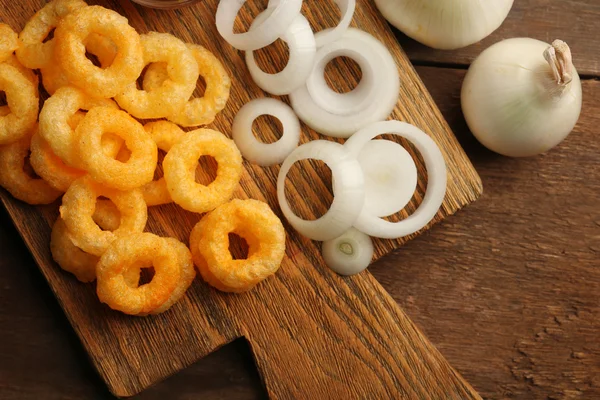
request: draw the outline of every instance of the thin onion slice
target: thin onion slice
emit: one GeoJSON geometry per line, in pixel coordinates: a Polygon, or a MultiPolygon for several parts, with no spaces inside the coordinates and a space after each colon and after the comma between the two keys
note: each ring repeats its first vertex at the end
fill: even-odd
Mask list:
{"type": "Polygon", "coordinates": [[[443,201],[446,192],[447,180],[447,172],[444,157],[435,142],[425,133],[413,125],[398,121],[384,121],[372,124],[356,133],[343,145],[352,155],[357,156],[368,142],[377,136],[383,134],[391,134],[400,136],[410,141],[421,154],[425,162],[428,176],[428,182],[425,197],[415,212],[405,219],[398,222],[390,222],[382,219],[371,213],[364,207],[354,225],[359,230],[371,236],[375,237],[392,239],[409,235],[421,229],[431,221],[438,211],[443,201]]]}
{"type": "Polygon", "coordinates": [[[363,170],[365,181],[365,211],[377,217],[389,216],[403,209],[410,201],[416,189],[418,177],[417,169],[414,160],[405,148],[395,142],[387,140],[371,140],[366,143],[358,155],[358,160],[363,170]]]}
{"type": "Polygon", "coordinates": [[[276,164],[282,163],[285,159],[298,145],[300,137],[300,124],[298,118],[290,107],[284,103],[278,100],[270,98],[262,98],[253,100],[243,106],[235,116],[232,127],[232,135],[234,141],[244,158],[253,163],[263,166],[270,166],[276,164]],[[264,143],[258,140],[253,134],[252,126],[255,119],[262,115],[270,115],[278,119],[281,123],[283,127],[283,133],[281,138],[277,141],[273,143],[264,143]]]}
{"type": "Polygon", "coordinates": [[[351,228],[339,237],[324,242],[322,246],[322,255],[327,266],[335,272],[341,275],[348,276],[358,274],[368,267],[372,259],[374,252],[374,247],[370,237],[354,228],[351,228]]]}
{"type": "Polygon", "coordinates": [[[216,14],[216,23],[217,29],[221,36],[231,45],[237,49],[246,51],[255,50],[265,47],[274,42],[285,33],[288,28],[300,13],[302,4],[302,0],[278,0],[277,5],[272,5],[273,0],[268,1],[274,11],[266,18],[264,22],[247,32],[237,34],[233,32],[235,20],[239,11],[247,0],[221,0],[218,6],[216,14]]]}
{"type": "MultiPolygon", "coordinates": [[[[341,39],[319,49],[315,59],[316,66],[308,79],[308,83],[290,94],[291,105],[300,119],[317,132],[334,137],[347,138],[360,129],[374,122],[386,119],[393,110],[398,100],[400,84],[398,69],[393,57],[385,46],[378,40],[366,32],[350,27],[341,39]],[[351,92],[343,94],[336,93],[327,86],[324,77],[320,77],[323,73],[326,62],[322,62],[333,52],[336,57],[345,56],[357,59],[356,54],[361,54],[360,59],[355,61],[368,63],[368,67],[362,67],[364,84],[360,84],[351,92]],[[349,106],[352,106],[352,113],[342,112],[349,106]],[[329,109],[337,112],[326,111],[329,109]]],[[[316,38],[327,33],[328,31],[317,32],[316,38]]]]}
{"type": "Polygon", "coordinates": [[[342,39],[328,45],[325,49],[320,50],[312,72],[306,81],[306,87],[311,98],[317,106],[330,113],[342,116],[352,115],[366,108],[369,102],[373,102],[378,93],[378,84],[376,76],[379,72],[376,65],[370,55],[352,48],[348,48],[348,43],[342,39]],[[362,77],[358,85],[352,91],[345,93],[339,93],[332,90],[325,81],[325,70],[328,63],[334,59],[343,56],[348,57],[355,61],[360,66],[362,73],[362,77]]]}
{"type": "MultiPolygon", "coordinates": [[[[303,85],[311,72],[314,64],[314,59],[316,52],[316,46],[315,37],[309,23],[303,15],[298,15],[289,27],[280,38],[289,45],[289,60],[287,65],[281,72],[273,74],[266,73],[260,69],[256,63],[253,51],[247,51],[245,55],[246,62],[250,73],[255,83],[263,90],[274,95],[285,95],[290,93],[303,85]]],[[[255,26],[259,26],[263,21],[269,17],[273,9],[267,9],[256,17],[250,29],[251,32],[255,26]]]]}
{"type": "Polygon", "coordinates": [[[278,200],[283,213],[291,225],[301,234],[313,240],[324,241],[338,237],[351,228],[363,207],[365,194],[364,189],[364,179],[362,170],[355,156],[351,154],[339,143],[321,140],[315,140],[302,145],[295,149],[286,159],[282,165],[278,176],[277,189],[278,200]],[[329,210],[322,216],[315,220],[305,220],[297,216],[290,208],[285,193],[285,182],[288,173],[294,163],[305,159],[313,159],[323,161],[332,170],[334,198],[329,210]]]}
{"type": "Polygon", "coordinates": [[[353,17],[356,5],[356,0],[335,0],[335,2],[338,6],[341,12],[342,16],[338,25],[334,28],[329,30],[317,39],[317,47],[319,48],[325,45],[335,41],[341,38],[349,27],[353,17]]]}

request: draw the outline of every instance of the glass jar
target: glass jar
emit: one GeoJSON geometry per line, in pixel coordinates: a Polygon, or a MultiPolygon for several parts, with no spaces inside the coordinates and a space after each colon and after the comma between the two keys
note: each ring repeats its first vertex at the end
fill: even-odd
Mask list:
{"type": "Polygon", "coordinates": [[[171,9],[178,8],[194,4],[202,0],[131,0],[140,5],[151,8],[160,9],[171,9]]]}

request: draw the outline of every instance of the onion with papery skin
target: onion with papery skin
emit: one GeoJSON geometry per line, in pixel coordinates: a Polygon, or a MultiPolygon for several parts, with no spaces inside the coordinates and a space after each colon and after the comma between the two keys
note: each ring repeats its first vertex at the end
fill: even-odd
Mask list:
{"type": "Polygon", "coordinates": [[[514,38],[499,42],[484,51],[472,64],[464,80],[461,96],[462,109],[469,127],[477,139],[485,146],[491,150],[507,156],[518,157],[531,156],[546,152],[560,143],[573,129],[580,115],[582,104],[582,89],[579,76],[572,62],[570,50],[566,43],[556,39],[551,45],[544,42],[527,38],[514,38]]]}
{"type": "Polygon", "coordinates": [[[482,40],[498,28],[506,18],[513,4],[513,0],[374,0],[377,6],[383,15],[391,24],[410,37],[430,47],[447,50],[458,49],[482,40]]]}

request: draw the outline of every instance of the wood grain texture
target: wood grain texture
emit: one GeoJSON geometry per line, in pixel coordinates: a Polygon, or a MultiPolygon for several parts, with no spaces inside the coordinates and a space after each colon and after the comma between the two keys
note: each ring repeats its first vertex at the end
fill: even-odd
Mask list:
{"type": "Polygon", "coordinates": [[[456,368],[485,399],[596,399],[600,397],[600,252],[600,145],[597,139],[600,125],[600,81],[583,80],[584,101],[581,117],[574,131],[562,145],[545,155],[526,159],[511,159],[493,154],[477,143],[468,131],[460,110],[459,94],[465,71],[420,67],[417,70],[480,173],[486,188],[484,195],[472,206],[401,249],[372,267],[371,272],[456,368]]]}
{"type": "MultiPolygon", "coordinates": [[[[56,206],[32,208],[15,201],[2,192],[2,200],[100,375],[107,383],[111,392],[119,396],[131,395],[184,368],[212,351],[242,336],[247,339],[269,395],[275,398],[395,398],[400,397],[475,398],[479,397],[431,345],[369,273],[343,279],[325,269],[316,244],[290,232],[287,255],[278,274],[249,294],[231,295],[219,293],[197,280],[183,300],[167,313],[156,317],[134,318],[113,312],[98,302],[92,285],[81,285],[51,263],[48,246],[50,226],[56,217],[56,206]]],[[[433,224],[477,198],[481,191],[480,179],[438,111],[406,57],[370,2],[359,1],[354,25],[370,32],[385,42],[395,55],[403,82],[395,117],[415,124],[430,134],[443,150],[448,164],[449,184],[445,202],[433,224]]],[[[202,44],[220,56],[230,70],[233,82],[230,104],[214,123],[213,127],[228,134],[234,114],[248,99],[264,96],[251,82],[241,56],[220,39],[212,22],[217,1],[209,0],[194,7],[168,12],[156,12],[135,6],[128,2],[98,2],[123,14],[139,32],[154,30],[171,32],[185,40],[202,44]]],[[[330,183],[321,169],[308,166],[294,178],[293,192],[298,208],[309,216],[326,210],[330,183]]],[[[156,234],[174,236],[185,242],[191,228],[199,217],[170,205],[151,210],[148,228],[156,234]]],[[[251,197],[267,201],[277,210],[275,195],[276,168],[263,169],[247,165],[236,197],[251,197]]],[[[0,18],[17,29],[44,2],[31,0],[18,6],[0,10],[0,18]]],[[[355,83],[358,73],[351,65],[341,65],[333,79],[342,89],[355,83]]],[[[417,164],[423,178],[408,211],[412,212],[419,203],[426,183],[424,168],[420,160],[417,164]]],[[[405,241],[376,241],[376,251],[379,258],[405,241]]],[[[267,138],[276,136],[276,124],[264,123],[257,128],[267,138]]],[[[334,4],[320,7],[324,20],[333,26],[334,4]]],[[[239,23],[246,26],[258,9],[245,9],[239,23]]],[[[319,137],[305,128],[303,141],[319,137]]],[[[309,20],[318,18],[306,9],[309,20]]],[[[267,52],[259,57],[277,58],[267,52]]]]}
{"type": "Polygon", "coordinates": [[[600,46],[598,21],[600,21],[600,3],[596,0],[565,0],[561,1],[539,0],[515,0],[511,12],[500,28],[482,41],[462,49],[451,51],[435,50],[422,45],[395,31],[401,40],[404,49],[413,63],[417,65],[436,65],[445,64],[453,66],[459,65],[467,66],[485,49],[491,45],[503,39],[515,37],[530,37],[551,43],[555,39],[561,39],[567,42],[572,50],[574,63],[580,74],[587,76],[600,76],[600,46]]]}

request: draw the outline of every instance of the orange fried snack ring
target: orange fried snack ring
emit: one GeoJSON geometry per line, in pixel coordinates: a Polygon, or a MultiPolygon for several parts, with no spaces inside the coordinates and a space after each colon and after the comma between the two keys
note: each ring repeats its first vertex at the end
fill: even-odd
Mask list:
{"type": "Polygon", "coordinates": [[[118,108],[115,102],[111,100],[94,98],[87,95],[82,91],[74,87],[66,86],[57,90],[53,96],[46,100],[39,115],[40,133],[42,137],[50,146],[53,152],[67,164],[73,167],[81,167],[81,162],[74,146],[75,138],[75,134],[74,130],[70,125],[70,119],[79,109],[88,110],[94,107],[107,107],[118,108]]]}
{"type": "Polygon", "coordinates": [[[25,67],[20,63],[15,55],[10,55],[6,60],[5,58],[4,63],[10,65],[14,67],[32,83],[37,90],[37,88],[39,83],[39,79],[33,70],[25,67]]]}
{"type": "MultiPolygon", "coordinates": [[[[73,244],[71,237],[63,220],[59,216],[52,228],[50,247],[53,258],[62,269],[75,275],[78,280],[82,282],[93,282],[96,278],[96,267],[99,257],[85,252],[73,244]]],[[[93,216],[94,221],[103,229],[113,231],[119,227],[120,223],[120,213],[114,204],[108,200],[97,200],[96,209],[93,216]]]]}
{"type": "Polygon", "coordinates": [[[73,244],[66,226],[63,220],[59,217],[53,225],[50,242],[50,247],[53,258],[62,269],[75,275],[78,280],[82,282],[93,282],[96,278],[96,265],[99,259],[98,257],[85,252],[73,244]]]}
{"type": "MultiPolygon", "coordinates": [[[[110,39],[98,34],[92,33],[85,41],[85,45],[88,52],[96,56],[102,68],[108,67],[113,61],[117,53],[117,49],[115,45],[110,39]]],[[[70,83],[67,77],[61,68],[57,60],[44,67],[39,70],[42,76],[42,82],[45,89],[48,93],[52,95],[61,87],[69,85],[70,83]]]]}
{"type": "Polygon", "coordinates": [[[5,24],[0,23],[0,63],[6,61],[9,57],[13,55],[14,51],[19,47],[19,41],[17,33],[13,31],[11,27],[5,24]]]}
{"type": "Polygon", "coordinates": [[[198,250],[205,262],[203,266],[198,266],[202,277],[208,277],[207,282],[219,289],[225,288],[229,291],[246,291],[276,272],[279,268],[285,253],[285,230],[280,220],[272,211],[267,204],[256,200],[243,200],[235,199],[219,207],[204,217],[203,222],[199,229],[200,239],[194,238],[194,242],[198,242],[198,250]],[[245,239],[249,247],[247,259],[239,260],[234,260],[229,250],[229,233],[234,233],[245,239]],[[219,285],[214,285],[215,280],[219,285]]]}
{"type": "Polygon", "coordinates": [[[86,172],[82,170],[68,166],[57,156],[53,152],[47,142],[36,131],[31,140],[31,146],[30,163],[35,172],[52,187],[60,191],[64,192],[68,189],[72,182],[86,174],[86,172]]]}
{"type": "Polygon", "coordinates": [[[17,141],[33,130],[36,123],[39,106],[37,83],[35,84],[17,68],[5,63],[0,65],[0,90],[5,92],[10,114],[0,117],[0,145],[8,144],[17,141]]]}
{"type": "MultiPolygon", "coordinates": [[[[169,120],[179,125],[187,127],[198,126],[208,124],[214,121],[215,117],[225,106],[229,97],[231,82],[230,78],[222,64],[212,53],[200,45],[192,44],[187,45],[194,57],[198,65],[200,74],[206,83],[206,89],[203,97],[199,98],[194,98],[188,101],[183,108],[167,117],[169,120]]],[[[152,92],[161,86],[164,81],[168,78],[167,67],[165,63],[156,63],[149,66],[143,78],[143,88],[148,91],[152,92]]]]}
{"type": "Polygon", "coordinates": [[[119,105],[134,117],[146,119],[153,118],[163,118],[181,109],[194,92],[199,74],[198,66],[192,54],[181,40],[167,33],[152,32],[140,36],[144,54],[144,65],[160,62],[165,63],[168,76],[160,85],[151,91],[139,90],[135,81],[126,87],[124,91],[115,97],[119,105]]]}
{"type": "MultiPolygon", "coordinates": [[[[182,139],[187,134],[176,125],[166,121],[157,121],[148,123],[143,127],[150,135],[160,150],[168,153],[173,145],[182,139]]],[[[164,177],[146,184],[141,188],[147,205],[154,206],[171,203],[172,199],[169,193],[164,177]]]]}
{"type": "Polygon", "coordinates": [[[0,146],[0,186],[4,187],[14,197],[29,204],[49,204],[55,201],[63,192],[55,189],[42,179],[37,178],[33,178],[26,173],[24,169],[25,160],[29,152],[31,137],[29,133],[27,136],[11,144],[0,146]]]}
{"type": "Polygon", "coordinates": [[[54,38],[44,43],[44,41],[49,34],[65,16],[75,10],[86,7],[86,3],[81,0],[54,0],[48,3],[33,16],[26,24],[19,36],[21,44],[16,51],[16,55],[21,63],[28,68],[33,69],[42,68],[49,65],[53,62],[54,38]]]}
{"type": "Polygon", "coordinates": [[[206,261],[200,250],[200,242],[202,239],[202,233],[204,232],[206,219],[203,218],[194,226],[190,234],[189,243],[193,261],[200,274],[205,282],[217,289],[224,292],[240,293],[247,290],[237,290],[226,286],[219,281],[215,277],[209,269],[206,261]]]}
{"type": "Polygon", "coordinates": [[[147,219],[147,209],[140,190],[122,191],[108,188],[92,180],[87,175],[73,182],[63,197],[63,201],[60,210],[60,214],[66,225],[76,246],[89,253],[100,256],[116,238],[144,231],[147,219]],[[101,230],[92,218],[96,207],[96,199],[101,196],[110,199],[116,206],[120,213],[120,226],[113,232],[101,230]]]}
{"type": "Polygon", "coordinates": [[[180,282],[182,273],[181,259],[178,246],[173,246],[173,242],[150,233],[139,233],[122,237],[114,241],[101,257],[96,269],[97,273],[97,292],[99,299],[113,309],[132,315],[144,315],[152,312],[167,302],[170,298],[180,282]],[[150,282],[144,285],[136,287],[130,279],[126,277],[128,271],[133,267],[137,269],[142,266],[153,267],[155,271],[154,276],[150,282]]]}
{"type": "Polygon", "coordinates": [[[80,9],[66,16],[55,30],[56,51],[56,58],[70,83],[79,87],[93,96],[109,98],[113,97],[121,92],[130,84],[136,81],[143,69],[143,52],[139,35],[128,23],[127,19],[116,12],[99,6],[89,6],[80,9]],[[97,33],[110,39],[117,46],[117,53],[112,63],[105,68],[95,66],[85,55],[85,40],[91,33],[97,33]]]}
{"type": "MultiPolygon", "coordinates": [[[[156,315],[166,311],[182,298],[196,276],[196,272],[190,251],[186,246],[174,238],[164,238],[168,245],[177,252],[178,262],[181,268],[181,275],[177,285],[169,297],[167,301],[162,304],[157,308],[148,313],[139,313],[138,316],[152,314],[156,315]]],[[[125,282],[128,286],[135,288],[140,287],[139,282],[141,274],[141,268],[144,268],[144,262],[136,262],[123,273],[125,282]]]]}
{"type": "Polygon", "coordinates": [[[173,146],[163,160],[164,176],[170,195],[174,202],[186,210],[201,213],[212,210],[230,199],[238,185],[242,171],[242,157],[234,142],[219,132],[208,129],[199,129],[187,133],[185,137],[173,146]],[[213,156],[218,164],[216,179],[207,186],[197,183],[195,179],[195,168],[200,157],[206,155],[213,156]]]}
{"type": "Polygon", "coordinates": [[[82,166],[84,170],[88,171],[91,177],[98,182],[120,190],[128,190],[142,186],[152,181],[157,164],[157,146],[150,136],[144,129],[142,125],[123,111],[105,107],[95,107],[89,111],[76,129],[77,145],[78,152],[81,156],[82,166]],[[119,161],[105,154],[102,150],[102,138],[105,133],[112,133],[124,139],[127,147],[132,153],[126,162],[119,161]]]}
{"type": "Polygon", "coordinates": [[[180,278],[175,288],[169,297],[167,301],[162,304],[157,308],[151,311],[150,314],[159,314],[168,310],[183,297],[195,278],[196,272],[190,251],[185,245],[174,238],[165,238],[168,247],[176,251],[179,265],[181,269],[180,278]]]}

